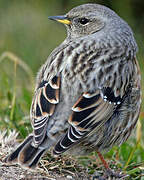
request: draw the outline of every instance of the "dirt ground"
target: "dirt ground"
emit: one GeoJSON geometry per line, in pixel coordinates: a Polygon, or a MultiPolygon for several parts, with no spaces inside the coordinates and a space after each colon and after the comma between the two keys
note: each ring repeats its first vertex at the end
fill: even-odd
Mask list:
{"type": "Polygon", "coordinates": [[[69,175],[60,175],[55,172],[51,172],[46,174],[47,173],[42,172],[42,170],[37,170],[33,171],[33,172],[29,170],[25,170],[19,167],[20,166],[13,165],[9,166],[0,164],[0,180],[87,180],[91,179],[88,177],[84,177],[86,176],[81,174],[69,175]]]}

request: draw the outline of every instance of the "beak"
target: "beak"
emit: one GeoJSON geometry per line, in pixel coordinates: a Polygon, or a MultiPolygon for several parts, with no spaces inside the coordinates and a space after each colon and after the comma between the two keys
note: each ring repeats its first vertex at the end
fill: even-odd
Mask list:
{"type": "Polygon", "coordinates": [[[54,20],[67,25],[71,24],[71,21],[69,20],[68,19],[66,16],[50,16],[48,17],[50,20],[54,20]]]}

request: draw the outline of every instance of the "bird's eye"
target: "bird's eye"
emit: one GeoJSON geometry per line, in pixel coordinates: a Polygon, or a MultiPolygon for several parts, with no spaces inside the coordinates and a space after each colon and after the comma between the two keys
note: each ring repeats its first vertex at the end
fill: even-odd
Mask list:
{"type": "Polygon", "coordinates": [[[84,25],[88,23],[89,21],[89,19],[85,18],[80,18],[79,21],[82,25],[84,25]]]}

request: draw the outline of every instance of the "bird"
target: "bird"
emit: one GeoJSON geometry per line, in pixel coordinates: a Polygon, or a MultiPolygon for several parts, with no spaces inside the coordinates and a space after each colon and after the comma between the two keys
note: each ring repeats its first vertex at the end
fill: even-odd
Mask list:
{"type": "Polygon", "coordinates": [[[111,9],[103,5],[102,4],[83,4],[74,8],[64,15],[58,16],[50,16],[49,19],[59,22],[65,25],[67,32],[67,38],[55,49],[54,49],[40,69],[37,75],[35,89],[30,112],[30,116],[33,132],[10,154],[5,158],[5,162],[10,163],[17,163],[26,168],[35,168],[43,155],[49,150],[53,153],[53,156],[58,156],[63,153],[80,155],[87,154],[93,151],[97,152],[106,169],[110,170],[108,163],[104,159],[101,152],[107,152],[115,145],[119,146],[127,140],[136,125],[139,116],[141,103],[141,78],[140,71],[136,55],[138,49],[133,32],[127,23],[111,9]]]}

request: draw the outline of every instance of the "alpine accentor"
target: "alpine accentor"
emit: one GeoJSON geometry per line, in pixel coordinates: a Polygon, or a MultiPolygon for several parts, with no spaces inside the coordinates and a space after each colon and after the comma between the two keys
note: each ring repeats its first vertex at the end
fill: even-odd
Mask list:
{"type": "Polygon", "coordinates": [[[45,63],[41,68],[37,76],[37,80],[35,90],[35,94],[32,103],[30,116],[33,129],[33,133],[28,136],[16,150],[5,159],[6,162],[17,162],[26,167],[32,168],[36,166],[40,158],[48,149],[52,148],[54,155],[59,155],[64,152],[81,154],[93,151],[97,151],[106,168],[109,168],[99,152],[110,149],[114,145],[120,145],[129,137],[137,122],[139,116],[141,100],[140,95],[140,73],[138,63],[136,59],[137,46],[131,29],[126,22],[119,17],[115,12],[104,6],[96,4],[84,4],[73,9],[63,16],[53,16],[48,18],[65,24],[67,31],[67,37],[62,44],[57,47],[50,55],[45,63]]]}

